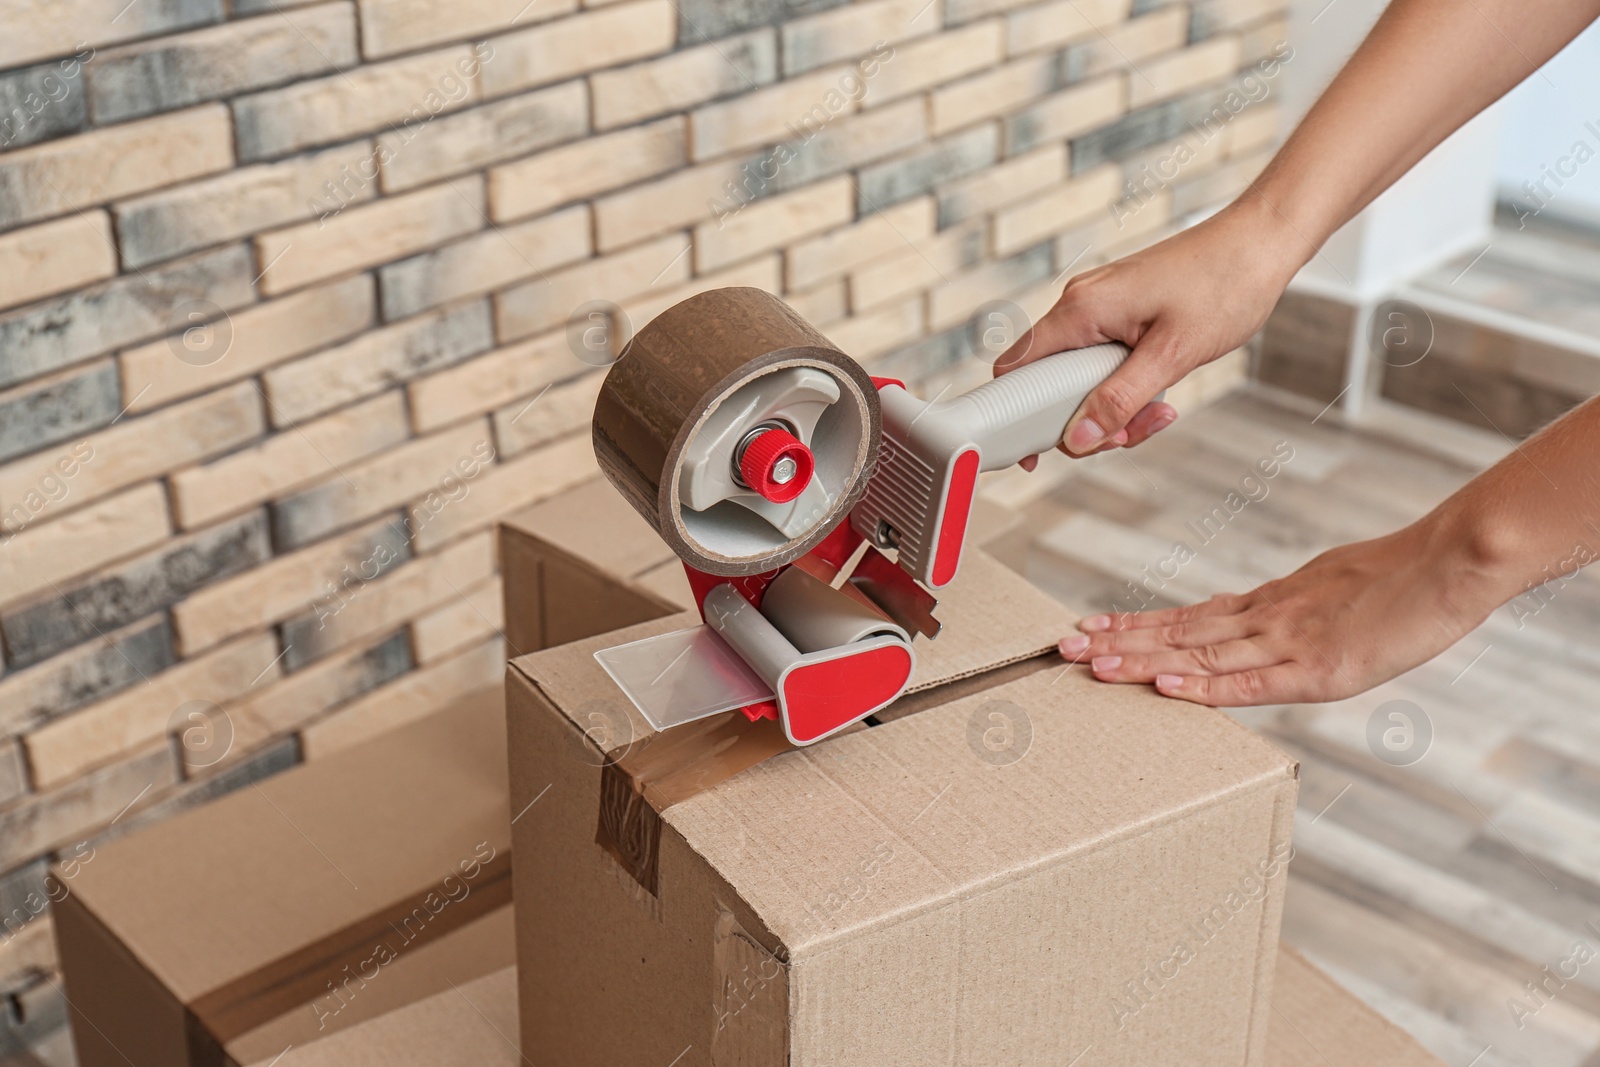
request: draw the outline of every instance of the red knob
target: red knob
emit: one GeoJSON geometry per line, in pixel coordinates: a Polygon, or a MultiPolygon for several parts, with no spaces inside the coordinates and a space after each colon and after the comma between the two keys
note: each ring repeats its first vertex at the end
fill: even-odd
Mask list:
{"type": "Polygon", "coordinates": [[[777,503],[791,502],[804,491],[814,473],[814,457],[806,445],[792,434],[780,428],[773,428],[760,433],[746,446],[740,461],[740,473],[746,484],[765,499],[777,503]]]}

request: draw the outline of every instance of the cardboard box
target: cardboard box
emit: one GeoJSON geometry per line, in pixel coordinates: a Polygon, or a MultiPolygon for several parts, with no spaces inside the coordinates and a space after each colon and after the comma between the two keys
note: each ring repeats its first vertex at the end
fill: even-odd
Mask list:
{"type": "MultiPolygon", "coordinates": [[[[517,1044],[517,994],[515,970],[508,969],[393,1012],[296,1051],[293,1067],[519,1067],[523,1062],[517,1044]]],[[[1274,978],[1267,1058],[1267,1067],[1444,1067],[1442,1062],[1287,946],[1280,946],[1274,978]]],[[[266,1060],[250,1067],[273,1067],[266,1060]]]]}
{"type": "MultiPolygon", "coordinates": [[[[516,968],[509,967],[347,1029],[296,1051],[276,1067],[523,1067],[517,1044],[516,968]]],[[[275,1067],[272,1060],[262,1060],[249,1067],[275,1067]]]]}
{"type": "Polygon", "coordinates": [[[511,655],[531,652],[662,617],[694,606],[681,565],[658,535],[604,478],[597,478],[503,520],[498,529],[505,604],[505,634],[511,655]]]}
{"type": "Polygon", "coordinates": [[[489,690],[372,741],[281,775],[100,846],[71,872],[57,871],[69,894],[54,906],[55,926],[80,1067],[212,1067],[267,1058],[513,963],[506,766],[502,699],[489,690]]]}
{"type": "Polygon", "coordinates": [[[532,1063],[726,1065],[1068,1064],[1092,1049],[1084,1064],[1262,1065],[1296,782],[1296,764],[1222,713],[1164,700],[1146,688],[1099,685],[1049,654],[1072,620],[1057,603],[978,552],[939,605],[946,632],[920,647],[913,689],[888,720],[798,751],[734,713],[655,735],[594,661],[595,650],[698,622],[687,613],[515,659],[507,676],[508,697],[522,1048],[532,1063]]]}

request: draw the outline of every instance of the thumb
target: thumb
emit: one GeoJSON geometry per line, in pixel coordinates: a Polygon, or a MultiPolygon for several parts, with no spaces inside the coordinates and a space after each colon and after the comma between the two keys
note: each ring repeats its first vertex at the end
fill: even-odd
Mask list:
{"type": "Polygon", "coordinates": [[[994,363],[994,375],[999,376],[1039,359],[1063,351],[1107,342],[1114,339],[1100,330],[1078,301],[1069,299],[1069,293],[1064,293],[1062,298],[1035,324],[1014,342],[994,363]]]}
{"type": "Polygon", "coordinates": [[[1121,365],[1088,395],[1069,421],[1063,435],[1063,444],[1069,453],[1080,456],[1089,453],[1116,436],[1160,392],[1182,375],[1176,374],[1175,343],[1158,326],[1141,339],[1121,365]]]}

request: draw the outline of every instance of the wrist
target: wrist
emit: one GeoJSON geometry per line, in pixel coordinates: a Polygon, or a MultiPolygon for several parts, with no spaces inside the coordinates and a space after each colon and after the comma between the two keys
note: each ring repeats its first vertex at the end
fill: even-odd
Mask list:
{"type": "Polygon", "coordinates": [[[1280,289],[1286,287],[1298,271],[1316,254],[1320,245],[1293,222],[1260,186],[1252,185],[1217,216],[1239,231],[1240,235],[1280,289]]]}
{"type": "Polygon", "coordinates": [[[1444,585],[1448,610],[1466,622],[1469,628],[1483,621],[1491,612],[1524,590],[1526,566],[1524,538],[1498,509],[1461,507],[1449,500],[1416,524],[1420,537],[1416,550],[1422,560],[1433,561],[1431,565],[1444,585]]]}

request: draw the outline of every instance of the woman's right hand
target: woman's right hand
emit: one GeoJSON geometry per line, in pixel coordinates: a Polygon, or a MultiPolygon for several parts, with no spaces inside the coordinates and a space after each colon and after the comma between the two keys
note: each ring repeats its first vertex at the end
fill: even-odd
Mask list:
{"type": "MultiPolygon", "coordinates": [[[[1087,397],[1066,426],[1061,448],[1078,457],[1109,448],[1138,444],[1176,420],[1176,409],[1153,398],[1196,368],[1238,348],[1263,325],[1289,281],[1314,251],[1262,198],[1248,195],[1222,212],[1147,249],[1072,277],[1054,307],[995,362],[996,376],[1056,352],[1117,340],[1133,350],[1123,364],[1087,397]]],[[[1032,456],[1022,464],[1032,470],[1032,456]]]]}

